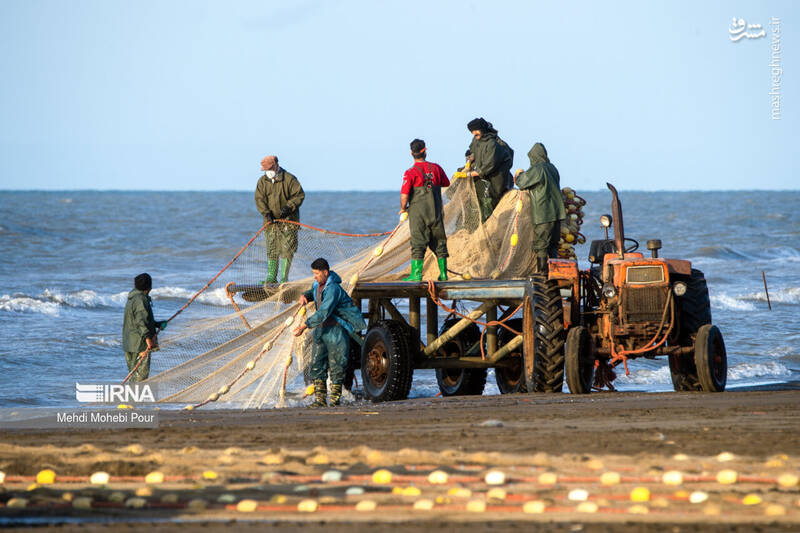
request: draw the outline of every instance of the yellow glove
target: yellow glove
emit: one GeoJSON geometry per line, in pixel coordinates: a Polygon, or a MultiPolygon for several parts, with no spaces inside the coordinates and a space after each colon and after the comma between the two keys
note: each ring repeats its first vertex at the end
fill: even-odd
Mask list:
{"type": "Polygon", "coordinates": [[[466,172],[461,171],[457,171],[451,176],[455,179],[462,178],[466,178],[467,176],[466,172]]]}

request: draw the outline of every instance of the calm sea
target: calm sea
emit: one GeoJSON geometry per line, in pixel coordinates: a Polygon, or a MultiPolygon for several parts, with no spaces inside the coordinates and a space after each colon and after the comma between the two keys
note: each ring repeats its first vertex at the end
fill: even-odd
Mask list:
{"type": "MultiPolygon", "coordinates": [[[[0,407],[75,405],[75,382],[119,381],[127,374],[120,341],[123,308],[134,275],[147,270],[155,279],[154,306],[157,318],[170,315],[226,263],[262,224],[250,192],[14,192],[0,193],[0,407]]],[[[663,240],[662,256],[688,259],[706,274],[711,294],[713,318],[724,334],[729,358],[729,387],[800,381],[800,192],[622,192],[626,234],[643,242],[654,237],[663,240]],[[768,310],[761,272],[765,271],[773,308],[768,310]]],[[[308,192],[301,219],[312,225],[347,232],[373,232],[391,230],[396,223],[397,193],[308,192]]],[[[633,361],[630,377],[620,376],[615,383],[622,390],[664,391],[672,389],[665,359],[633,361]]],[[[610,210],[610,195],[605,191],[579,191],[588,201],[583,231],[589,240],[603,236],[597,218],[610,210]]],[[[416,372],[412,396],[432,396],[438,391],[432,371],[416,372]]],[[[211,294],[198,304],[217,316],[231,305],[224,295],[211,294]]],[[[587,266],[588,245],[577,247],[582,269],[587,266]]],[[[491,375],[486,394],[498,393],[491,375]]]]}

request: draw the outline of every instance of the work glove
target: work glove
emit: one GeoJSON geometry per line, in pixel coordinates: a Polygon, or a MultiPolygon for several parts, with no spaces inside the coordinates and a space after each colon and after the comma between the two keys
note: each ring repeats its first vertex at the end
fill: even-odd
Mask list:
{"type": "Polygon", "coordinates": [[[166,329],[168,324],[168,321],[160,321],[158,324],[158,328],[162,331],[166,329]]]}
{"type": "Polygon", "coordinates": [[[293,211],[291,207],[287,206],[285,206],[281,211],[278,216],[279,219],[284,219],[293,211]]]}

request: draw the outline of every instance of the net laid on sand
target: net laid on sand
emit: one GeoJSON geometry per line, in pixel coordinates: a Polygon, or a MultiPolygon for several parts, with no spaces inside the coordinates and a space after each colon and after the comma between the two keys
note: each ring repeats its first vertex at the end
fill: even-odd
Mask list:
{"type": "MultiPolygon", "coordinates": [[[[311,335],[309,331],[296,338],[291,332],[302,318],[297,301],[301,293],[311,288],[310,262],[323,256],[343,280],[342,287],[350,293],[355,282],[376,281],[396,281],[407,275],[410,258],[409,226],[407,220],[385,234],[355,235],[324,231],[306,226],[299,226],[298,249],[293,259],[288,282],[265,290],[260,287],[267,273],[267,250],[261,230],[201,292],[229,298],[231,307],[197,310],[200,299],[192,299],[171,322],[168,331],[161,335],[160,351],[152,356],[152,376],[145,382],[155,386],[160,401],[186,403],[193,406],[213,402],[229,407],[258,408],[285,405],[283,393],[285,383],[290,405],[298,402],[305,387],[303,376],[311,357],[311,335]]],[[[509,279],[523,277],[529,273],[534,260],[530,245],[532,238],[529,195],[514,188],[505,195],[489,219],[481,225],[473,180],[457,178],[446,191],[444,211],[449,253],[448,267],[451,279],[509,279]]],[[[423,279],[434,279],[439,275],[435,257],[429,250],[424,261],[423,279]]],[[[568,257],[571,247],[562,246],[563,255],[568,257]]],[[[565,188],[565,201],[570,200],[565,188]]],[[[314,312],[310,303],[308,313],[314,312]]]]}

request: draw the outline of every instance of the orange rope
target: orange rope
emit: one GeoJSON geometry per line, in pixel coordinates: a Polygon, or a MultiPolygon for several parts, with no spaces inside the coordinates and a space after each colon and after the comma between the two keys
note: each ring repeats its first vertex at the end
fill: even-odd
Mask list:
{"type": "Polygon", "coordinates": [[[283,219],[277,219],[273,222],[280,222],[289,224],[293,224],[327,234],[352,237],[375,237],[388,235],[394,232],[386,232],[362,234],[358,234],[339,232],[320,228],[305,224],[298,221],[294,221],[283,219]]]}
{"type": "Polygon", "coordinates": [[[234,293],[230,290],[230,286],[234,285],[234,282],[229,282],[225,287],[226,293],[238,315],[242,320],[245,326],[250,330],[252,328],[242,313],[240,309],[236,303],[234,299],[234,293]]]}
{"type": "Polygon", "coordinates": [[[145,355],[139,357],[137,363],[134,367],[124,379],[121,384],[125,384],[136,371],[142,363],[147,356],[151,353],[151,349],[148,349],[144,351],[145,355]]]}
{"type": "Polygon", "coordinates": [[[482,331],[480,341],[481,356],[485,361],[485,352],[483,348],[483,338],[487,327],[492,326],[500,326],[517,335],[523,334],[517,331],[504,323],[513,317],[522,307],[522,303],[510,314],[504,319],[500,321],[495,321],[483,322],[479,320],[470,318],[470,317],[459,312],[456,309],[448,307],[442,303],[435,293],[435,282],[431,280],[427,280],[427,285],[429,296],[439,307],[451,315],[455,315],[485,327],[482,331]]]}
{"type": "Polygon", "coordinates": [[[630,374],[627,364],[628,355],[633,355],[643,353],[654,350],[666,342],[667,338],[672,330],[674,325],[674,307],[671,306],[672,295],[671,290],[668,294],[667,300],[660,325],[654,337],[642,347],[634,350],[624,350],[624,348],[618,353],[616,350],[616,343],[612,334],[609,332],[610,336],[612,357],[611,361],[616,362],[621,360],[625,369],[626,376],[630,374]],[[666,316],[667,309],[670,309],[670,325],[663,337],[657,344],[653,345],[662,330],[666,316]]]}

